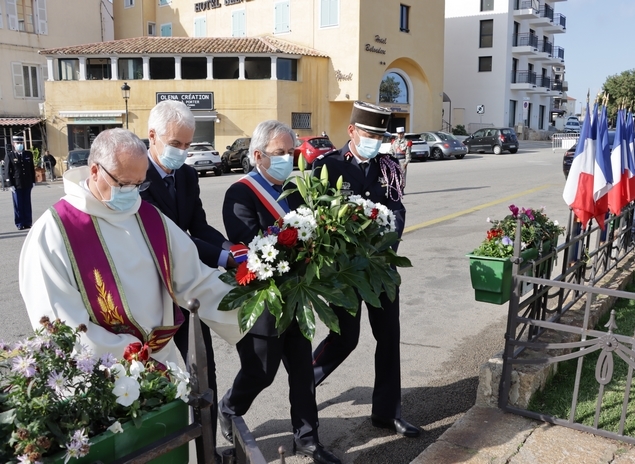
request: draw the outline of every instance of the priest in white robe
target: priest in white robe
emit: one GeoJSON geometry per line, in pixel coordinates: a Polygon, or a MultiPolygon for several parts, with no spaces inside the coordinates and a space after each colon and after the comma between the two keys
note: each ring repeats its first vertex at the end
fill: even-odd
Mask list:
{"type": "MultiPolygon", "coordinates": [[[[151,248],[148,238],[156,228],[148,229],[139,218],[138,211],[154,207],[141,201],[138,190],[148,187],[145,180],[148,163],[147,151],[142,141],[135,135],[125,129],[112,129],[100,133],[93,143],[87,166],[67,171],[64,176],[65,196],[35,222],[24,243],[19,261],[19,285],[32,325],[37,329],[41,317],[59,318],[74,328],[84,323],[88,328],[81,339],[99,356],[108,352],[120,359],[129,343],[144,342],[156,328],[175,325],[175,303],[186,308],[188,299],[197,298],[201,303],[199,315],[216,333],[234,345],[242,336],[238,327],[236,311],[222,312],[217,310],[219,302],[233,288],[219,280],[220,272],[201,263],[194,242],[176,225],[163,215],[157,216],[165,225],[164,240],[167,251],[161,260],[151,248]],[[110,325],[99,317],[100,305],[90,304],[90,291],[100,286],[102,279],[98,277],[97,282],[76,278],[79,262],[97,263],[100,252],[108,265],[94,264],[100,272],[111,273],[113,283],[108,289],[100,288],[101,295],[107,290],[120,297],[111,304],[115,320],[125,320],[126,324],[110,325]],[[67,229],[55,208],[72,213],[67,217],[89,218],[88,222],[74,221],[67,229]],[[71,249],[68,228],[80,232],[80,245],[71,249]],[[160,260],[168,263],[165,267],[169,280],[162,276],[160,260]],[[124,333],[131,325],[137,332],[124,333]],[[91,234],[99,239],[90,242],[91,234]],[[86,243],[82,238],[85,227],[86,243]]],[[[159,362],[176,361],[179,355],[172,340],[150,355],[159,362]]],[[[99,300],[103,310],[104,302],[112,303],[108,296],[99,300]]],[[[155,337],[161,340],[170,337],[155,337]]]]}

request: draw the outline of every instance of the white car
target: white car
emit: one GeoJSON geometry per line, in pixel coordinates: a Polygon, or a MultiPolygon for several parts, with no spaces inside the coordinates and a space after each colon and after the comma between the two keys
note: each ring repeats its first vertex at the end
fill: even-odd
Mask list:
{"type": "Polygon", "coordinates": [[[198,171],[201,176],[205,176],[208,172],[213,171],[216,176],[221,176],[223,172],[221,159],[219,153],[215,149],[213,145],[207,142],[203,142],[199,143],[192,143],[189,148],[187,158],[185,163],[198,171]]]}
{"type": "MultiPolygon", "coordinates": [[[[405,133],[405,138],[411,142],[411,161],[426,161],[430,156],[430,149],[427,142],[421,138],[422,133],[405,133]]],[[[386,134],[380,147],[379,153],[387,154],[390,153],[390,147],[393,140],[397,138],[397,133],[392,134],[386,134]]]]}
{"type": "Polygon", "coordinates": [[[565,124],[563,131],[571,133],[572,132],[580,132],[581,128],[581,124],[578,120],[570,119],[569,119],[565,124]]]}

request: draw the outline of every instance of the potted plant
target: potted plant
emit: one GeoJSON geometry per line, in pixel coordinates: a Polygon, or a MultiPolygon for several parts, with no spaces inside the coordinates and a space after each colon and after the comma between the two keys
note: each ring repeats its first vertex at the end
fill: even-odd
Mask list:
{"type": "MultiPolygon", "coordinates": [[[[484,241],[471,253],[467,255],[470,259],[470,274],[472,285],[475,291],[475,300],[497,304],[503,304],[509,300],[511,292],[511,278],[512,264],[510,259],[513,255],[517,224],[521,222],[521,257],[524,262],[537,258],[541,253],[546,254],[556,247],[558,238],[565,230],[556,221],[552,221],[546,216],[544,209],[520,208],[511,204],[509,208],[511,213],[501,220],[495,220],[487,219],[491,226],[484,241]]],[[[539,266],[537,274],[543,276],[550,272],[553,261],[549,260],[539,266]]]]}
{"type": "MultiPolygon", "coordinates": [[[[149,359],[147,346],[136,343],[129,345],[122,360],[117,360],[109,353],[96,358],[89,348],[80,342],[80,333],[87,330],[86,326],[71,328],[59,320],[51,322],[46,316],[41,321],[42,326],[32,337],[12,345],[0,344],[0,463],[68,463],[111,462],[170,433],[188,426],[188,407],[185,401],[189,392],[189,375],[171,362],[166,368],[149,359]]],[[[188,447],[185,445],[152,462],[159,463],[188,463],[188,447]]]]}
{"type": "Polygon", "coordinates": [[[34,166],[35,166],[35,177],[36,175],[35,181],[36,183],[45,182],[46,180],[46,174],[44,169],[41,164],[41,154],[39,149],[36,147],[32,149],[34,166]]]}

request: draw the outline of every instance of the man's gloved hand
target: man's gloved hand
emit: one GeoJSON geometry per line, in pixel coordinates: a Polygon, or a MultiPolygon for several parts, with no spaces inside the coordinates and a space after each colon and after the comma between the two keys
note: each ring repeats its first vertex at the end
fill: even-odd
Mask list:
{"type": "Polygon", "coordinates": [[[14,190],[16,190],[14,186],[10,186],[9,189],[12,193],[16,191],[14,190]]]}
{"type": "Polygon", "coordinates": [[[239,264],[247,260],[248,256],[248,247],[243,244],[239,243],[231,246],[230,249],[232,255],[236,263],[239,264]]]}

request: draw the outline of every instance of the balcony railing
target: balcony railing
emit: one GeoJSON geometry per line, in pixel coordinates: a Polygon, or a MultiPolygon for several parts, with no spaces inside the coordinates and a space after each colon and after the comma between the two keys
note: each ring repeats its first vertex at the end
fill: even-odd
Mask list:
{"type": "Polygon", "coordinates": [[[522,71],[512,71],[511,79],[511,83],[526,83],[536,85],[537,76],[535,71],[524,70],[522,71]]]}
{"type": "Polygon", "coordinates": [[[552,22],[554,24],[557,26],[561,26],[564,29],[566,29],[566,17],[559,13],[554,15],[552,22]]]}
{"type": "Polygon", "coordinates": [[[558,58],[564,61],[564,48],[557,46],[555,46],[553,52],[552,56],[556,58],[558,58]]]}
{"type": "Polygon", "coordinates": [[[538,36],[534,34],[526,33],[513,34],[513,46],[530,46],[534,48],[538,48],[538,36]]]}
{"type": "Polygon", "coordinates": [[[563,90],[563,86],[562,81],[558,80],[555,80],[552,84],[551,89],[555,91],[561,91],[563,90]]]}
{"type": "Polygon", "coordinates": [[[537,77],[536,84],[538,87],[542,87],[547,89],[551,89],[552,85],[552,81],[551,77],[545,76],[537,77]]]}
{"type": "Polygon", "coordinates": [[[540,12],[539,16],[542,17],[547,18],[553,21],[554,17],[554,9],[550,6],[546,4],[545,4],[540,8],[540,12]]]}
{"type": "Polygon", "coordinates": [[[539,1],[537,0],[516,0],[515,7],[516,10],[520,10],[531,9],[534,11],[534,14],[538,15],[540,10],[539,7],[539,1]]]}
{"type": "Polygon", "coordinates": [[[547,40],[540,40],[542,41],[538,41],[538,45],[537,47],[540,52],[546,53],[550,55],[551,56],[553,52],[553,44],[547,40]]]}

